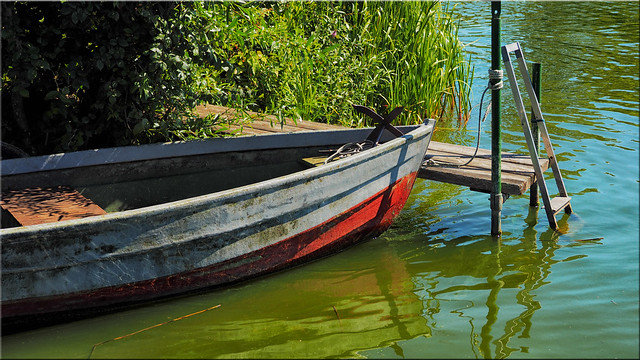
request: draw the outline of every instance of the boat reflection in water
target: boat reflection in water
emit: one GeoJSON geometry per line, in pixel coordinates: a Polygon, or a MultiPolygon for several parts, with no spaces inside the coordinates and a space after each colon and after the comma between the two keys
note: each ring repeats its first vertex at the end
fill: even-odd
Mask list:
{"type": "MultiPolygon", "coordinates": [[[[390,346],[402,356],[402,348],[395,346],[398,341],[423,336],[430,336],[431,331],[422,314],[422,303],[417,301],[410,275],[401,259],[387,247],[373,249],[377,259],[375,267],[369,267],[370,262],[357,260],[345,252],[296,269],[230,289],[156,305],[151,315],[138,325],[142,328],[160,320],[159,314],[209,307],[219,300],[220,308],[152,330],[155,334],[140,334],[121,341],[115,341],[96,347],[92,357],[156,357],[169,356],[213,358],[218,357],[249,358],[318,358],[334,356],[353,356],[360,350],[390,346]]],[[[357,247],[356,252],[367,251],[372,242],[357,247]]],[[[140,316],[140,310],[128,312],[134,316],[140,316]]],[[[127,320],[127,312],[116,315],[127,320]]],[[[373,240],[373,246],[384,244],[373,240]]]]}

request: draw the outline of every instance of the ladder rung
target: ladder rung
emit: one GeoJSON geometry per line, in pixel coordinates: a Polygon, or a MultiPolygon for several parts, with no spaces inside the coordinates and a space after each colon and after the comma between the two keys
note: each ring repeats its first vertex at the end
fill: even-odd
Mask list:
{"type": "Polygon", "coordinates": [[[555,215],[570,204],[570,197],[566,197],[556,196],[550,200],[551,208],[554,214],[555,215]]]}

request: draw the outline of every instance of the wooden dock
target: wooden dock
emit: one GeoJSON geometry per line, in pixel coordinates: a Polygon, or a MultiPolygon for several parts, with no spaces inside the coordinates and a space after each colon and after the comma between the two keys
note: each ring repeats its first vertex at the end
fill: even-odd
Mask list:
{"type": "MultiPolygon", "coordinates": [[[[471,190],[490,193],[492,188],[491,177],[491,150],[479,149],[475,159],[465,166],[458,166],[467,162],[475,152],[475,147],[471,147],[431,141],[427,153],[427,158],[419,170],[418,177],[426,179],[469,187],[471,190]]],[[[277,118],[272,115],[266,115],[245,111],[242,115],[250,117],[254,122],[240,125],[235,123],[239,115],[236,110],[220,106],[209,105],[196,107],[196,112],[199,116],[218,115],[229,122],[225,126],[231,131],[236,131],[244,135],[257,135],[271,133],[338,129],[342,126],[305,121],[300,121],[296,123],[292,120],[281,126],[277,118]]],[[[523,195],[536,180],[534,170],[529,155],[502,153],[502,193],[506,195],[523,195]]],[[[540,162],[543,171],[547,169],[549,165],[548,159],[541,157],[540,162]]]]}
{"type": "MultiPolygon", "coordinates": [[[[492,189],[491,174],[491,150],[479,149],[477,155],[468,165],[457,167],[457,165],[465,164],[473,155],[476,148],[431,141],[427,154],[427,158],[420,170],[418,176],[425,179],[465,186],[475,191],[490,193],[492,189]]],[[[501,170],[502,193],[509,195],[523,195],[535,182],[535,173],[529,155],[524,155],[508,153],[502,153],[501,170]]],[[[543,172],[549,167],[549,160],[541,157],[540,164],[543,172]]]]}

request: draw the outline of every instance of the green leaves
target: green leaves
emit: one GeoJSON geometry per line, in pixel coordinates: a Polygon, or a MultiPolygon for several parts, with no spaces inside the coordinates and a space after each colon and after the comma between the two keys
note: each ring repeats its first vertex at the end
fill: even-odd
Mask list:
{"type": "Polygon", "coordinates": [[[409,110],[398,120],[404,123],[417,123],[426,118],[441,115],[444,106],[451,114],[451,104],[465,105],[455,109],[462,116],[468,112],[468,87],[463,87],[469,78],[466,62],[462,58],[462,45],[457,39],[450,15],[436,2],[306,2],[236,4],[218,3],[210,7],[216,30],[210,40],[217,52],[223,54],[230,64],[218,66],[226,75],[223,79],[228,83],[226,100],[234,106],[240,106],[236,93],[242,94],[245,103],[247,95],[256,106],[253,110],[293,118],[355,126],[361,125],[361,118],[353,113],[350,103],[364,103],[384,112],[384,108],[402,105],[409,110]]]}
{"type": "Polygon", "coordinates": [[[457,40],[457,31],[449,12],[441,7],[441,2],[381,2],[356,7],[358,21],[354,26],[357,30],[358,43],[363,44],[363,57],[379,60],[383,68],[390,71],[383,78],[386,85],[381,91],[382,95],[387,103],[381,105],[391,107],[404,106],[406,110],[405,123],[416,123],[427,117],[440,117],[444,113],[449,116],[467,117],[471,107],[468,102],[470,87],[460,86],[468,82],[468,66],[463,56],[463,45],[457,40]]]}
{"type": "MultiPolygon", "coordinates": [[[[192,75],[191,63],[200,61],[201,48],[206,49],[201,42],[187,40],[189,33],[200,34],[207,23],[196,21],[190,14],[202,4],[188,3],[89,3],[75,2],[53,3],[14,3],[2,2],[2,89],[3,105],[2,139],[30,139],[20,144],[33,154],[154,141],[147,132],[157,122],[179,122],[199,101],[200,84],[192,75]],[[24,98],[23,102],[7,101],[13,92],[24,98]],[[185,19],[190,19],[191,23],[184,25],[185,19]],[[19,122],[27,126],[15,126],[19,122]]],[[[201,91],[207,99],[211,100],[210,91],[201,91]]]]}
{"type": "Polygon", "coordinates": [[[146,119],[142,119],[141,121],[137,123],[133,129],[133,134],[136,135],[137,135],[148,129],[149,125],[149,121],[146,119]]]}

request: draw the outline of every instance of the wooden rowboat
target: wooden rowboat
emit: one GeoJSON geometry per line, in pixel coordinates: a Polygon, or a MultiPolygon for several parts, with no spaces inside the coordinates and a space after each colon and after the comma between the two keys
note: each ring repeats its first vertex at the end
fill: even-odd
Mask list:
{"type": "Polygon", "coordinates": [[[3,329],[57,319],[72,314],[93,314],[97,311],[233,283],[292,266],[324,256],[385,231],[404,206],[430,141],[435,121],[429,119],[422,125],[399,128],[403,135],[398,138],[386,133],[375,147],[315,167],[308,158],[326,157],[342,145],[365,140],[372,129],[358,129],[291,133],[114,148],[1,161],[2,183],[1,273],[2,277],[1,309],[3,329]]]}

